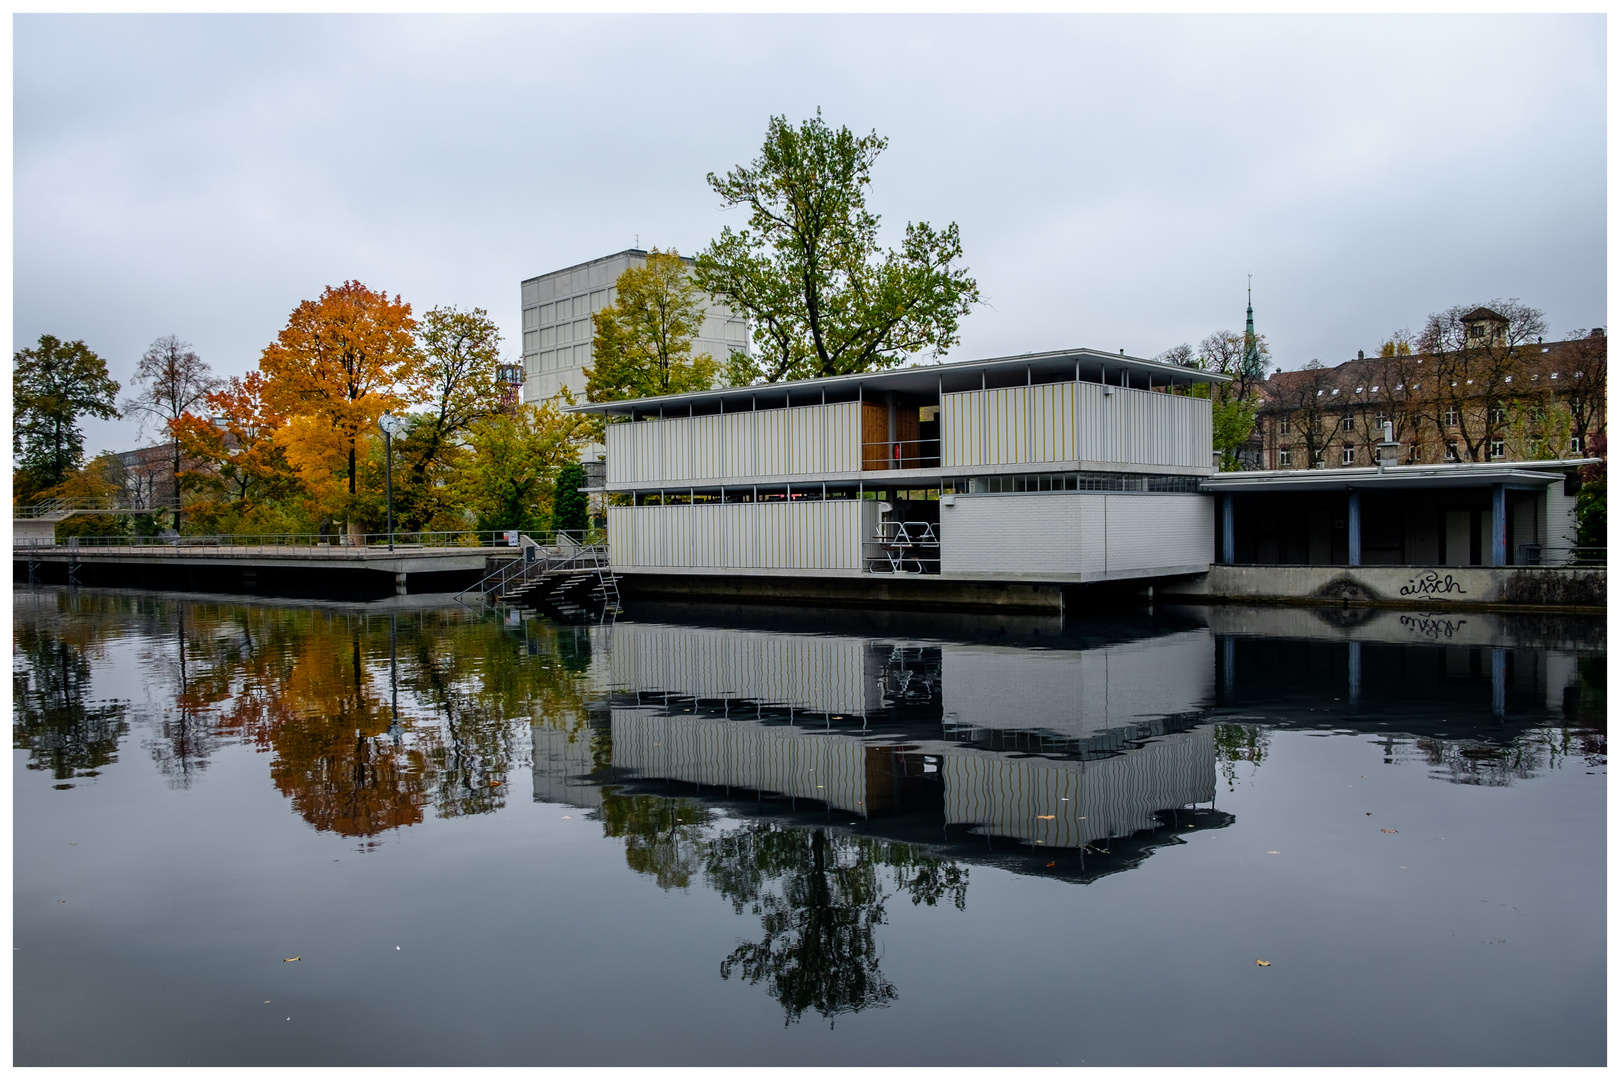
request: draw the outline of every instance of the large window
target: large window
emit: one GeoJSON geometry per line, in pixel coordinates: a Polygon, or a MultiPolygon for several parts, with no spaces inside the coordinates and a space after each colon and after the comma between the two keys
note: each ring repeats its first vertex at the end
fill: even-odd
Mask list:
{"type": "Polygon", "coordinates": [[[1355,461],[1356,453],[1354,444],[1347,443],[1342,446],[1341,457],[1341,463],[1344,465],[1353,465],[1355,461]]]}
{"type": "Polygon", "coordinates": [[[1443,422],[1444,426],[1453,428],[1458,426],[1459,418],[1459,413],[1457,407],[1453,406],[1447,408],[1443,414],[1443,422]]]}
{"type": "Polygon", "coordinates": [[[1505,445],[1504,440],[1500,439],[1491,440],[1489,451],[1490,460],[1502,460],[1505,456],[1505,445]]]}
{"type": "Polygon", "coordinates": [[[1281,467],[1287,467],[1291,465],[1292,459],[1291,450],[1286,449],[1278,450],[1278,465],[1281,467]]]}
{"type": "Polygon", "coordinates": [[[1345,432],[1350,432],[1354,430],[1354,423],[1352,415],[1347,413],[1342,417],[1341,429],[1345,432]]]}

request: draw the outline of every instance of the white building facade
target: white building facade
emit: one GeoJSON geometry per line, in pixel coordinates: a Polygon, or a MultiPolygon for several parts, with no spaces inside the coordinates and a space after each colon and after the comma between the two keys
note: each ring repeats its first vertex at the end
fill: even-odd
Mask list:
{"type": "MultiPolygon", "coordinates": [[[[555,395],[564,385],[581,401],[585,390],[584,369],[592,363],[593,315],[616,301],[616,281],[627,268],[644,266],[648,252],[638,249],[628,250],[525,280],[521,284],[522,313],[523,401],[537,403],[555,395]]],[[[749,346],[746,320],[711,299],[700,335],[693,347],[694,354],[708,353],[723,364],[731,351],[748,352],[749,346]]]]}
{"type": "Polygon", "coordinates": [[[936,578],[940,581],[1081,583],[1205,572],[1214,556],[1213,501],[1198,492],[1201,479],[1212,474],[1210,400],[1193,392],[1224,377],[1150,360],[1076,349],[584,406],[608,417],[606,491],[611,564],[621,574],[868,578],[936,578]]]}

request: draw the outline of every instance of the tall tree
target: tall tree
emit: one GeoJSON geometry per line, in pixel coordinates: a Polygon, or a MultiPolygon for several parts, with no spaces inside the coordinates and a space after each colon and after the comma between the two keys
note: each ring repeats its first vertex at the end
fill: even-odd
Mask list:
{"type": "Polygon", "coordinates": [[[206,396],[221,385],[211,368],[187,343],[170,334],[156,339],[143,355],[137,366],[135,380],[140,389],[124,403],[125,412],[141,415],[144,420],[155,421],[169,437],[172,453],[173,519],[176,530],[180,528],[181,476],[181,443],[176,424],[205,401],[206,396]]]}
{"type": "Polygon", "coordinates": [[[1588,332],[1577,330],[1570,337],[1573,344],[1565,347],[1573,372],[1566,376],[1569,381],[1563,389],[1563,396],[1569,413],[1571,434],[1576,437],[1577,456],[1591,456],[1597,441],[1606,437],[1606,360],[1607,356],[1606,337],[1601,331],[1588,332]]]}
{"type": "Polygon", "coordinates": [[[666,253],[653,248],[642,267],[628,267],[617,279],[615,303],[594,314],[593,367],[585,369],[588,401],[607,401],[709,389],[719,371],[719,363],[707,353],[692,355],[692,347],[701,330],[707,309],[690,279],[684,262],[673,248],[666,253]]]}
{"type": "Polygon", "coordinates": [[[264,349],[259,366],[266,379],[267,404],[291,419],[282,432],[290,457],[318,493],[327,483],[326,469],[346,480],[348,500],[341,508],[348,511],[356,494],[358,447],[372,435],[380,414],[426,399],[427,389],[413,335],[417,327],[409,304],[351,280],[325,289],[319,299],[300,303],[275,341],[264,349]]]}
{"type": "Polygon", "coordinates": [[[1423,394],[1427,416],[1439,432],[1454,427],[1459,437],[1460,456],[1472,461],[1488,460],[1491,442],[1503,437],[1508,425],[1506,399],[1512,394],[1512,378],[1523,371],[1529,350],[1546,332],[1544,313],[1515,299],[1496,299],[1485,305],[1458,305],[1430,315],[1416,341],[1420,350],[1434,367],[1424,379],[1433,381],[1435,392],[1423,394]]]}
{"type": "Polygon", "coordinates": [[[20,498],[61,483],[83,462],[83,434],[78,421],[85,415],[114,420],[120,415],[115,404],[120,385],[109,377],[105,362],[80,340],[65,342],[51,335],[42,335],[35,347],[14,352],[13,395],[13,450],[24,490],[13,493],[20,498]]]}
{"type": "Polygon", "coordinates": [[[926,222],[908,223],[900,250],[882,250],[877,240],[879,217],[865,207],[872,165],[888,141],[875,133],[857,137],[846,127],[831,129],[818,114],[795,128],[783,117],[771,117],[761,156],[721,177],[708,173],[707,181],[728,207],[743,206],[750,211],[748,227],[734,232],[729,226],[696,258],[696,285],[749,315],[759,353],[757,361],[734,352],[726,369],[731,384],[856,373],[891,367],[922,351],[939,356],[959,342],[958,323],[979,299],[979,288],[961,264],[962,246],[955,222],[938,231],[926,222]]]}
{"type": "Polygon", "coordinates": [[[544,531],[557,475],[564,465],[574,460],[591,438],[592,428],[586,416],[561,411],[573,399],[565,392],[538,405],[526,404],[509,413],[498,413],[476,424],[468,436],[475,456],[458,479],[457,493],[463,504],[473,510],[477,530],[519,530],[533,532],[544,531]]]}
{"type": "Polygon", "coordinates": [[[184,456],[199,466],[184,473],[184,478],[218,498],[243,504],[287,494],[297,485],[283,448],[275,442],[275,434],[286,420],[267,403],[266,379],[257,372],[250,372],[243,378],[231,378],[224,386],[205,395],[209,408],[223,420],[223,426],[216,426],[209,418],[192,414],[183,415],[172,424],[184,456]]]}
{"type": "Polygon", "coordinates": [[[587,497],[580,489],[587,481],[585,470],[579,462],[571,462],[560,471],[557,477],[553,499],[552,528],[559,533],[565,532],[582,542],[589,524],[587,497]]]}
{"type": "Polygon", "coordinates": [[[463,312],[453,305],[434,307],[423,316],[418,331],[422,378],[428,393],[426,421],[418,432],[413,426],[413,446],[408,448],[413,472],[420,478],[435,463],[446,446],[500,406],[501,392],[497,377],[502,339],[498,327],[482,307],[463,312]]]}
{"type": "Polygon", "coordinates": [[[1230,331],[1217,331],[1202,340],[1192,358],[1195,367],[1231,376],[1233,381],[1211,387],[1213,448],[1221,453],[1221,468],[1227,472],[1245,466],[1241,453],[1249,443],[1254,432],[1257,407],[1257,389],[1271,355],[1264,336],[1230,331]]]}

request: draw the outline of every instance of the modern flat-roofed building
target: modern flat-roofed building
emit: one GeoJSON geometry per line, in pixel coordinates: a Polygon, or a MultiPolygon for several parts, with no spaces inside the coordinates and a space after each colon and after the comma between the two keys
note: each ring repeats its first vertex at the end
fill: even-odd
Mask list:
{"type": "Polygon", "coordinates": [[[1214,556],[1213,502],[1198,487],[1212,472],[1210,400],[1187,392],[1227,377],[1167,363],[1080,348],[1010,357],[579,406],[609,417],[605,491],[619,502],[606,510],[613,570],[632,580],[639,575],[737,578],[892,580],[901,577],[992,586],[1024,581],[1051,591],[1064,585],[1206,572],[1214,556]]]}
{"type": "MultiPolygon", "coordinates": [[[[521,284],[523,330],[522,347],[524,374],[523,401],[543,402],[565,385],[582,401],[585,389],[584,368],[592,363],[593,314],[616,301],[616,281],[626,269],[645,265],[647,251],[631,249],[525,280],[521,284]]],[[[711,299],[701,333],[693,348],[694,354],[708,353],[723,364],[731,351],[748,352],[749,344],[746,320],[711,299]]]]}

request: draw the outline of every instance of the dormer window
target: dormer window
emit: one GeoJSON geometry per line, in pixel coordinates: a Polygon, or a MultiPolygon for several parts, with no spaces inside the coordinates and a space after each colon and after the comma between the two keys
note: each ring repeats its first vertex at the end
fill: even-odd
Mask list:
{"type": "Polygon", "coordinates": [[[1551,380],[1557,380],[1559,377],[1559,373],[1555,372],[1550,375],[1551,380]]]}
{"type": "Polygon", "coordinates": [[[1338,388],[1333,388],[1331,392],[1330,396],[1336,396],[1340,392],[1338,388]]]}

